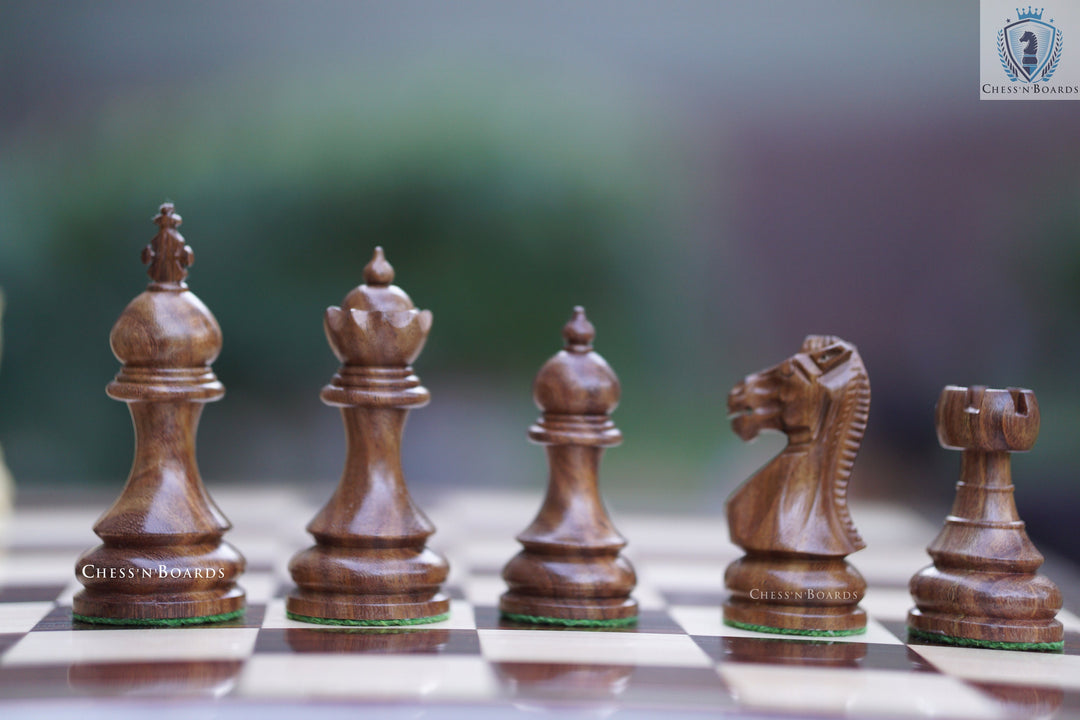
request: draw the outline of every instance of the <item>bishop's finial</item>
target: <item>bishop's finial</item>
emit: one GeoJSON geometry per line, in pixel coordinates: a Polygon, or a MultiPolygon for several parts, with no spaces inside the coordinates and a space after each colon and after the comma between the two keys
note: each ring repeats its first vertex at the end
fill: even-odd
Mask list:
{"type": "Polygon", "coordinates": [[[195,261],[193,252],[176,229],[182,222],[181,216],[177,214],[172,203],[167,202],[162,204],[157,215],[153,218],[153,222],[159,226],[159,231],[142,253],[142,262],[149,265],[148,274],[155,285],[181,289],[187,287],[183,282],[187,275],[187,269],[195,261]]]}
{"type": "Polygon", "coordinates": [[[384,252],[381,246],[377,246],[374,251],[371,261],[365,266],[363,275],[365,283],[369,285],[383,287],[388,286],[393,282],[395,275],[393,267],[385,258],[384,252]]]}
{"type": "Polygon", "coordinates": [[[595,336],[595,328],[585,315],[585,309],[581,306],[574,306],[572,318],[565,325],[562,332],[565,343],[565,349],[572,352],[585,353],[592,350],[592,342],[595,336]]]}

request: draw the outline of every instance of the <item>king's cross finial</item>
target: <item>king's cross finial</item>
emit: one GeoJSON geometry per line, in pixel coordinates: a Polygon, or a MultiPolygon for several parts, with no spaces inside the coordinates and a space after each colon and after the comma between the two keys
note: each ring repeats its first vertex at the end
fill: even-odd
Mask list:
{"type": "Polygon", "coordinates": [[[149,245],[144,248],[142,255],[142,262],[149,265],[148,275],[155,284],[179,287],[185,287],[183,282],[187,275],[187,269],[193,262],[194,256],[193,252],[176,229],[182,222],[181,216],[177,214],[172,203],[165,203],[160,208],[159,213],[152,220],[160,229],[149,245]]]}

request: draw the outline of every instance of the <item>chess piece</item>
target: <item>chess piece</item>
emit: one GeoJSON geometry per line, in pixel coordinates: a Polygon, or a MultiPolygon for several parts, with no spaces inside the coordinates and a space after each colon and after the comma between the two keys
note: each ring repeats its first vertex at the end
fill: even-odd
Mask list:
{"type": "Polygon", "coordinates": [[[121,496],[93,527],[103,544],[85,553],[76,564],[76,577],[85,587],[74,597],[73,614],[78,621],[112,624],[179,625],[228,620],[243,613],[245,594],[234,582],[244,568],[244,558],[221,538],[231,526],[211,499],[200,478],[195,455],[196,430],[204,403],[219,400],[225,391],[210,367],[222,348],[221,330],[212,314],[184,283],[194,255],[176,229],[182,221],[168,202],[153,221],[161,228],[142,254],[152,282],[126,308],[111,331],[111,348],[123,366],[106,391],[110,397],[128,403],[135,429],[136,447],[132,470],[121,496]]]}
{"type": "Polygon", "coordinates": [[[607,515],[598,490],[599,465],[604,448],[620,444],[622,436],[608,415],[619,402],[620,386],[617,377],[605,360],[591,348],[595,332],[582,307],[575,307],[573,316],[563,329],[565,348],[546,362],[537,375],[533,387],[534,400],[543,413],[539,421],[529,428],[529,439],[546,446],[550,471],[547,495],[536,519],[516,538],[525,548],[504,567],[503,576],[509,588],[499,601],[502,616],[520,622],[580,626],[621,626],[637,622],[637,602],[629,596],[636,583],[635,570],[619,552],[626,544],[607,515]]]}
{"type": "Polygon", "coordinates": [[[404,291],[393,284],[394,270],[384,257],[382,248],[376,248],[373,258],[364,270],[364,284],[348,293],[341,307],[328,307],[323,321],[329,342],[342,366],[320,395],[325,404],[340,407],[347,437],[347,454],[342,480],[330,500],[307,526],[317,544],[295,555],[288,566],[298,587],[287,597],[287,614],[295,620],[327,624],[360,625],[426,624],[447,618],[450,600],[440,590],[449,570],[446,560],[424,545],[436,529],[411,499],[401,468],[400,445],[408,410],[426,405],[430,397],[411,367],[426,341],[433,320],[430,310],[418,310],[404,291]]]}
{"type": "Polygon", "coordinates": [[[735,491],[726,504],[731,540],[747,553],[727,568],[724,581],[731,594],[722,611],[725,624],[763,632],[827,636],[847,635],[865,632],[866,614],[858,605],[866,590],[865,580],[844,558],[864,546],[847,508],[847,485],[868,419],[870,392],[868,376],[855,346],[833,336],[808,336],[797,354],[772,368],[749,376],[729,393],[728,404],[734,431],[746,442],[765,429],[781,431],[789,438],[785,449],[735,491]]]}
{"type": "Polygon", "coordinates": [[[960,475],[955,502],[940,534],[927,548],[934,562],[911,578],[910,589],[916,605],[908,615],[909,632],[915,637],[951,644],[1022,650],[1059,650],[1063,648],[1063,625],[1054,617],[1062,605],[1061,593],[1052,581],[1035,573],[1044,560],[1028,537],[1017,512],[1013,492],[1010,452],[1027,452],[1034,446],[1041,421],[1035,394],[1025,389],[945,386],[936,407],[936,423],[939,442],[944,448],[962,450],[960,475]]]}

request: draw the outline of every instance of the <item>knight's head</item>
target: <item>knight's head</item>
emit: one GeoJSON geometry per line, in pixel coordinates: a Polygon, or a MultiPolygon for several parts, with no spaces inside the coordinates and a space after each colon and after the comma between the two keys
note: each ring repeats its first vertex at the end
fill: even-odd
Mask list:
{"type": "Polygon", "coordinates": [[[742,440],[751,440],[762,430],[776,430],[788,435],[792,443],[811,441],[817,437],[830,407],[850,381],[849,373],[844,372],[854,358],[860,372],[862,368],[856,349],[852,344],[832,336],[808,336],[799,352],[776,366],[748,376],[731,390],[728,397],[728,407],[733,429],[742,440]]]}

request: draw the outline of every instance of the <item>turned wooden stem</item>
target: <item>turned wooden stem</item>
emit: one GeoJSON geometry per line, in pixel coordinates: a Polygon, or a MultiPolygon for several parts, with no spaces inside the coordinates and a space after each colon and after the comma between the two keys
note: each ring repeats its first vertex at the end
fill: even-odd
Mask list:
{"type": "Polygon", "coordinates": [[[549,485],[541,510],[533,524],[516,537],[529,551],[554,555],[578,553],[614,555],[627,544],[611,524],[599,492],[599,468],[604,447],[565,445],[550,445],[546,448],[549,465],[549,485]]]}
{"type": "Polygon", "coordinates": [[[216,508],[205,491],[196,462],[195,437],[203,406],[197,402],[179,402],[161,403],[133,402],[129,404],[135,432],[136,449],[132,469],[120,499],[95,525],[95,533],[109,545],[170,545],[193,544],[219,539],[231,526],[216,508]],[[153,506],[163,502],[169,503],[169,514],[155,514],[153,506]]]}
{"type": "Polygon", "coordinates": [[[405,482],[401,465],[400,446],[408,410],[397,408],[360,407],[341,408],[348,446],[345,467],[341,480],[332,500],[323,512],[313,520],[307,528],[320,544],[354,548],[407,547],[422,548],[427,538],[434,532],[434,528],[415,508],[405,482]],[[393,526],[386,525],[391,518],[395,521],[393,526]]]}

